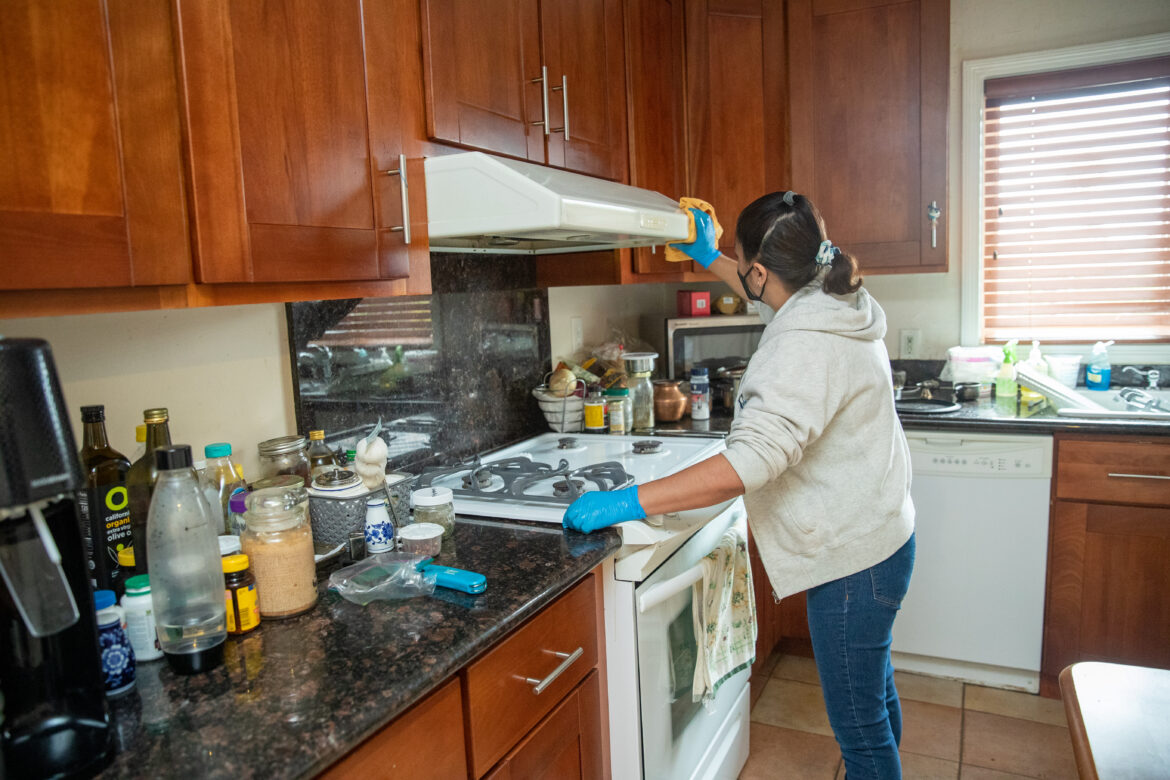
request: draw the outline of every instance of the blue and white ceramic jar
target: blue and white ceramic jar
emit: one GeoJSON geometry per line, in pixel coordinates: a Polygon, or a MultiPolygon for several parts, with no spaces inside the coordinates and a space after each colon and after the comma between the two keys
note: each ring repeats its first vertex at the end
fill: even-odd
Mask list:
{"type": "Polygon", "coordinates": [[[130,690],[135,685],[135,655],[125,629],[123,609],[117,606],[115,594],[112,590],[99,590],[94,593],[94,603],[97,615],[98,635],[104,681],[107,695],[114,696],[130,690]]]}
{"type": "Polygon", "coordinates": [[[367,554],[374,554],[392,551],[395,545],[394,540],[395,530],[387,509],[385,495],[370,496],[367,502],[367,510],[364,531],[367,554]]]}

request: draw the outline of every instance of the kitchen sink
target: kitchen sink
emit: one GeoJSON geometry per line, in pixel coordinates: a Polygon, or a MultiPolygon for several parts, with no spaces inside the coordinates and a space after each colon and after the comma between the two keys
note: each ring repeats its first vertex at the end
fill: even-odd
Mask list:
{"type": "Polygon", "coordinates": [[[1076,395],[1088,401],[1085,408],[1068,405],[1058,410],[1058,414],[1065,416],[1119,419],[1149,419],[1170,421],[1170,389],[1164,388],[1153,390],[1133,388],[1116,388],[1105,391],[1097,391],[1084,388],[1076,388],[1076,395]]]}

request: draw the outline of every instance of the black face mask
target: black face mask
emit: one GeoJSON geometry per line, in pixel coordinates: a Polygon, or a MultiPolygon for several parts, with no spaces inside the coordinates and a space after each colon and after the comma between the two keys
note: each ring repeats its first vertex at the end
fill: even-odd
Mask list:
{"type": "Polygon", "coordinates": [[[758,294],[751,291],[747,283],[746,276],[737,270],[737,275],[748,299],[757,302],[762,302],[762,294],[766,286],[767,278],[765,280],[758,294]]]}

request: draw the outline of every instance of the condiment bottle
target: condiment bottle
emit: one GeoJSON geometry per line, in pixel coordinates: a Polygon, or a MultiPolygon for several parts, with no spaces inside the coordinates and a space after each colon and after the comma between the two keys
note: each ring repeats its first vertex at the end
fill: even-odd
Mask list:
{"type": "Polygon", "coordinates": [[[367,509],[364,527],[364,535],[367,554],[374,554],[392,551],[395,545],[395,530],[387,509],[385,496],[380,494],[370,495],[367,501],[367,509]]]}
{"type": "Polygon", "coordinates": [[[138,662],[143,662],[163,658],[163,653],[158,640],[149,575],[138,575],[125,580],[125,594],[122,598],[121,605],[125,614],[126,632],[138,662]]]}
{"type": "Polygon", "coordinates": [[[693,367],[690,373],[691,417],[695,420],[704,420],[710,418],[710,390],[708,369],[704,367],[693,367]]]}
{"type": "Polygon", "coordinates": [[[307,454],[310,466],[311,478],[316,478],[319,474],[329,472],[338,466],[334,452],[324,443],[324,430],[313,430],[309,432],[310,447],[307,454]]]}
{"type": "Polygon", "coordinates": [[[223,576],[212,514],[192,468],[191,448],[185,445],[159,447],[155,453],[159,478],[150,505],[147,542],[152,563],[150,574],[153,606],[160,644],[172,669],[181,674],[193,674],[211,670],[222,663],[226,635],[223,576]]]}
{"type": "Polygon", "coordinates": [[[146,425],[146,449],[144,455],[132,464],[127,474],[126,483],[128,493],[133,545],[136,549],[136,571],[141,575],[149,572],[149,553],[147,541],[147,518],[158,474],[154,453],[159,447],[169,446],[171,442],[168,424],[169,416],[167,408],[154,408],[143,411],[146,425]]]}
{"type": "Polygon", "coordinates": [[[123,578],[123,582],[127,581],[138,573],[136,572],[134,548],[131,545],[118,551],[118,562],[122,572],[123,578]]]}
{"type": "Polygon", "coordinates": [[[206,465],[201,480],[210,507],[217,520],[217,534],[232,534],[229,518],[229,507],[231,495],[245,490],[245,484],[239,477],[231,460],[232,449],[230,443],[221,442],[205,445],[204,450],[206,465]]]}
{"type": "Polygon", "coordinates": [[[135,462],[146,453],[146,440],[147,426],[144,424],[138,424],[135,429],[135,435],[136,447],[134,453],[129,459],[131,463],[135,462]]]}
{"type": "MultiPolygon", "coordinates": [[[[607,401],[611,404],[616,400],[620,399],[624,420],[620,433],[629,434],[633,428],[633,412],[629,389],[624,387],[618,388],[614,387],[606,390],[603,394],[607,397],[607,401]]],[[[620,432],[613,430],[612,408],[610,415],[611,434],[620,432]]]]}
{"type": "Polygon", "coordinates": [[[85,489],[81,491],[79,504],[83,535],[86,541],[90,579],[93,589],[111,589],[119,596],[123,590],[123,576],[118,561],[119,550],[131,545],[131,530],[126,479],[131,464],[123,455],[109,446],[104,419],[104,405],[82,406],[82,418],[84,429],[80,459],[85,480],[85,489]]]}
{"type": "Polygon", "coordinates": [[[307,509],[308,497],[303,487],[276,487],[256,490],[247,498],[246,527],[241,536],[242,552],[248,556],[259,593],[259,608],[263,618],[282,618],[300,614],[312,608],[317,600],[314,551],[307,509]]]}
{"type": "Polygon", "coordinates": [[[227,617],[227,630],[229,634],[236,635],[247,633],[259,625],[261,618],[258,605],[258,594],[255,576],[249,568],[248,555],[236,554],[222,558],[222,566],[225,577],[225,605],[227,617]]]}
{"type": "Polygon", "coordinates": [[[125,621],[121,607],[117,607],[114,591],[106,589],[96,590],[93,596],[96,618],[99,648],[101,652],[101,664],[107,696],[119,695],[131,689],[135,683],[135,655],[125,629],[125,621]]]}
{"type": "Polygon", "coordinates": [[[246,502],[247,496],[251,494],[246,490],[232,495],[229,501],[228,533],[239,536],[241,535],[246,526],[245,516],[246,510],[246,502]]]}

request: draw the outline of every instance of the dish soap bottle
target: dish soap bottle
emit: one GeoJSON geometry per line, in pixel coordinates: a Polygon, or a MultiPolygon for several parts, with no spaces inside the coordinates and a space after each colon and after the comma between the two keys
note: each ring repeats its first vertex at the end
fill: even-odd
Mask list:
{"type": "Polygon", "coordinates": [[[1003,346],[1003,363],[995,378],[995,394],[997,406],[1014,413],[1017,405],[1017,388],[1015,363],[1017,359],[1015,350],[1017,341],[1013,339],[1003,346]]]}
{"type": "Polygon", "coordinates": [[[1106,342],[1099,341],[1094,345],[1086,372],[1085,383],[1088,389],[1104,391],[1109,389],[1111,378],[1111,365],[1108,354],[1107,348],[1115,342],[1111,340],[1106,342]]]}

